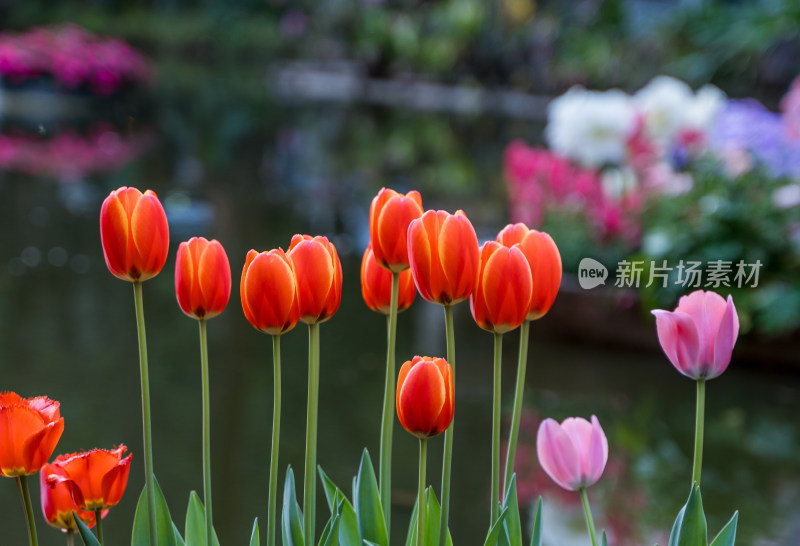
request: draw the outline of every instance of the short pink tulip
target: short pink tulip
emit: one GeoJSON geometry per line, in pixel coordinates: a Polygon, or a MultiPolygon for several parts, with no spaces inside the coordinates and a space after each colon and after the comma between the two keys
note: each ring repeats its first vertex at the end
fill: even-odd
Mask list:
{"type": "Polygon", "coordinates": [[[566,418],[560,425],[553,419],[545,419],[540,425],[537,436],[537,452],[540,465],[545,471],[558,485],[567,490],[576,491],[595,484],[602,475],[608,459],[608,445],[606,436],[596,417],[592,415],[591,422],[579,417],[566,418]]]}
{"type": "Polygon", "coordinates": [[[694,379],[712,379],[723,373],[728,366],[738,336],[739,326],[738,316],[731,295],[726,300],[716,293],[699,290],[681,298],[675,311],[653,310],[652,314],[656,317],[657,332],[660,343],[669,360],[680,373],[694,379]]]}

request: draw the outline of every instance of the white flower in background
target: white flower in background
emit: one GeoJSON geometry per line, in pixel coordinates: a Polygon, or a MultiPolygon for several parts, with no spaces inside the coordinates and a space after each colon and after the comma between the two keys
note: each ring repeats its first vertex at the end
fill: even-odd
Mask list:
{"type": "Polygon", "coordinates": [[[727,98],[723,91],[716,87],[709,84],[699,89],[685,111],[683,118],[683,126],[689,128],[706,131],[714,120],[723,107],[727,98]]]}
{"type": "Polygon", "coordinates": [[[604,92],[589,91],[577,85],[552,101],[548,107],[548,121],[545,134],[551,149],[587,167],[598,167],[608,164],[623,164],[627,155],[627,142],[635,130],[636,124],[636,111],[628,95],[618,90],[611,90],[604,92]]]}
{"type": "Polygon", "coordinates": [[[785,209],[797,207],[800,203],[800,184],[793,184],[788,184],[774,190],[772,197],[773,204],[778,208],[785,209]]]}

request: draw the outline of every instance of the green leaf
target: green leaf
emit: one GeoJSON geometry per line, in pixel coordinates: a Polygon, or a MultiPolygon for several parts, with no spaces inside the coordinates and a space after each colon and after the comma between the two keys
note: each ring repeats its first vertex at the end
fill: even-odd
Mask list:
{"type": "Polygon", "coordinates": [[[605,530],[603,530],[601,536],[600,546],[608,546],[606,534],[605,530]]]}
{"type": "Polygon", "coordinates": [[[687,502],[681,510],[676,520],[670,535],[669,546],[707,546],[707,530],[705,517],[702,504],[702,499],[699,486],[694,483],[687,502]]]}
{"type": "MultiPolygon", "coordinates": [[[[438,546],[441,507],[431,486],[426,489],[426,513],[424,535],[424,546],[438,546]]],[[[406,546],[417,546],[417,528],[418,502],[415,503],[411,516],[408,533],[406,541],[406,546]]],[[[452,546],[452,540],[448,528],[447,546],[452,546]]]]}
{"type": "Polygon", "coordinates": [[[176,544],[179,546],[185,546],[185,543],[183,539],[180,534],[180,532],[174,522],[173,523],[173,535],[175,538],[176,544]]]}
{"type": "Polygon", "coordinates": [[[258,519],[256,516],[254,523],[249,544],[249,546],[260,546],[259,528],[258,523],[258,519]]]}
{"type": "Polygon", "coordinates": [[[329,508],[332,514],[336,513],[340,514],[340,518],[338,526],[338,538],[340,546],[361,546],[357,516],[355,510],[350,502],[343,493],[324,472],[321,467],[317,467],[322,482],[329,508]]]}
{"type": "MultiPolygon", "coordinates": [[[[153,480],[155,492],[155,515],[158,546],[179,546],[175,538],[174,527],[164,495],[154,475],[153,480]]],[[[134,518],[131,542],[132,546],[150,546],[149,527],[149,520],[147,502],[146,485],[138,500],[134,518]]]]}
{"type": "Polygon", "coordinates": [[[295,485],[293,473],[290,465],[287,470],[283,498],[282,521],[282,530],[283,546],[304,546],[303,525],[303,516],[296,498],[295,485]]]}
{"type": "Polygon", "coordinates": [[[738,511],[737,511],[714,539],[710,545],[711,546],[734,546],[737,527],[738,519],[738,511]]]}
{"type": "Polygon", "coordinates": [[[542,514],[541,516],[543,500],[541,496],[540,496],[537,503],[534,515],[534,519],[533,523],[532,530],[531,546],[542,546],[542,514]]]}
{"type": "Polygon", "coordinates": [[[388,538],[377,481],[374,470],[368,451],[364,449],[354,490],[354,505],[357,516],[361,540],[373,542],[380,546],[388,546],[388,538]]]}
{"type": "Polygon", "coordinates": [[[86,546],[101,546],[99,541],[73,510],[73,517],[78,527],[78,530],[85,545],[86,546]]]}
{"type": "Polygon", "coordinates": [[[490,529],[484,542],[484,546],[497,546],[499,543],[499,537],[503,531],[503,523],[506,517],[508,511],[507,507],[501,511],[501,512],[498,518],[495,522],[490,529]]]}
{"type": "Polygon", "coordinates": [[[340,514],[332,514],[321,535],[318,545],[321,546],[338,546],[338,530],[340,518],[340,514]]]}
{"type": "MultiPolygon", "coordinates": [[[[193,490],[190,495],[186,513],[185,532],[186,542],[194,546],[207,546],[206,537],[206,532],[205,511],[204,506],[197,493],[193,490]]],[[[215,531],[213,531],[212,541],[214,546],[220,546],[215,531]]]]}
{"type": "Polygon", "coordinates": [[[518,507],[516,483],[516,476],[512,475],[501,509],[507,509],[507,514],[504,521],[503,527],[503,531],[498,538],[498,546],[522,546],[522,535],[519,511],[518,507]]]}
{"type": "Polygon", "coordinates": [[[327,475],[324,471],[321,466],[318,465],[318,471],[323,487],[330,512],[333,514],[335,510],[335,506],[334,497],[339,489],[327,475]]]}

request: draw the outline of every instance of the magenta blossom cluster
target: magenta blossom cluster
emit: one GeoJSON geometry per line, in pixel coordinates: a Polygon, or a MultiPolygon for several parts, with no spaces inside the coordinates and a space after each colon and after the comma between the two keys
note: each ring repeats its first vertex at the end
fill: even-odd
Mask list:
{"type": "Polygon", "coordinates": [[[13,83],[18,83],[31,79],[49,75],[63,88],[71,90],[85,85],[95,95],[106,95],[116,92],[127,84],[141,84],[149,82],[152,76],[152,71],[148,62],[142,55],[121,39],[95,36],[76,24],[67,23],[54,26],[35,27],[23,33],[5,32],[0,34],[0,75],[13,83]]]}

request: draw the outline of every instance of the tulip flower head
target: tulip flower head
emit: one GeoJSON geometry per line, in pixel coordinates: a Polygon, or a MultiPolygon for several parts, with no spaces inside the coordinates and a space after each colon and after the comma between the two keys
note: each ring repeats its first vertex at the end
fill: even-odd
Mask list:
{"type": "Polygon", "coordinates": [[[529,229],[521,223],[507,225],[497,236],[497,241],[505,246],[510,247],[517,245],[526,257],[530,268],[533,284],[532,296],[527,320],[537,320],[546,314],[552,306],[560,286],[562,275],[562,264],[559,250],[551,237],[546,233],[529,229]]]}
{"type": "Polygon", "coordinates": [[[729,364],[739,331],[739,320],[731,295],[724,299],[715,292],[698,290],[680,298],[677,308],[672,312],[664,310],[653,310],[652,314],[656,317],[656,324],[659,341],[669,360],[680,373],[694,379],[712,379],[723,373],[729,364]]]}
{"type": "Polygon", "coordinates": [[[467,299],[474,292],[477,282],[479,266],[479,248],[475,230],[463,211],[458,211],[453,216],[445,211],[431,211],[410,223],[407,236],[410,266],[415,283],[420,294],[427,301],[444,305],[451,305],[467,299]]]}
{"type": "Polygon", "coordinates": [[[335,246],[324,236],[295,235],[292,239],[288,254],[295,276],[300,312],[300,320],[308,324],[322,323],[331,318],[338,309],[341,301],[342,269],[335,246]]]}
{"type": "Polygon", "coordinates": [[[111,192],[102,205],[100,215],[101,241],[106,264],[111,273],[120,279],[133,282],[147,280],[157,275],[163,267],[167,259],[169,243],[169,233],[166,215],[162,206],[155,193],[149,189],[143,194],[136,188],[123,187],[111,192]]]}
{"type": "Polygon", "coordinates": [[[7,477],[14,477],[32,474],[38,472],[51,456],[63,432],[64,420],[60,415],[60,403],[45,397],[23,398],[12,392],[0,393],[0,469],[0,474],[7,477]]]}
{"type": "Polygon", "coordinates": [[[180,244],[177,252],[175,274],[175,287],[177,299],[181,309],[187,316],[197,319],[208,319],[220,314],[225,308],[229,300],[231,287],[231,271],[227,255],[221,244],[215,240],[209,241],[202,237],[194,237],[180,244]]]}
{"type": "Polygon", "coordinates": [[[454,385],[451,367],[444,359],[416,356],[412,360],[404,363],[399,372],[396,399],[396,406],[398,418],[405,429],[414,436],[424,439],[439,435],[448,428],[454,417],[454,385]]]}
{"type": "Polygon", "coordinates": [[[537,435],[537,452],[540,465],[545,471],[558,485],[567,490],[576,491],[595,484],[602,475],[608,459],[608,445],[606,436],[596,417],[592,415],[591,422],[579,417],[566,418],[561,424],[550,418],[546,419],[540,424],[537,435]]]}
{"type": "Polygon", "coordinates": [[[67,486],[77,507],[81,510],[93,511],[111,508],[120,502],[127,484],[132,456],[122,457],[127,449],[123,444],[112,450],[96,449],[85,452],[58,456],[48,467],[49,473],[46,478],[47,485],[54,486],[61,484],[67,486]]]}
{"type": "Polygon", "coordinates": [[[411,191],[404,195],[390,189],[382,188],[372,201],[370,208],[370,237],[376,261],[384,267],[395,272],[402,271],[409,268],[407,237],[408,227],[411,221],[423,215],[423,211],[421,195],[416,191],[411,191]]]}
{"type": "MultiPolygon", "coordinates": [[[[361,283],[363,299],[369,308],[385,315],[390,314],[392,273],[378,263],[375,259],[371,244],[365,250],[362,260],[361,271],[361,283]]],[[[416,290],[410,270],[405,270],[399,273],[398,312],[405,311],[413,302],[416,294],[416,290]]]]}
{"type": "Polygon", "coordinates": [[[470,308],[474,319],[481,328],[496,333],[504,333],[519,327],[525,320],[528,314],[532,290],[532,280],[529,265],[518,245],[508,248],[494,241],[488,241],[481,247],[480,258],[480,268],[476,290],[470,297],[470,308]]]}
{"type": "Polygon", "coordinates": [[[294,328],[299,320],[300,314],[297,293],[297,286],[290,259],[281,248],[259,253],[253,249],[248,252],[242,274],[240,288],[242,307],[246,318],[256,329],[271,335],[280,335],[294,328]]]}
{"type": "MultiPolygon", "coordinates": [[[[87,527],[92,528],[96,525],[95,512],[82,510],[75,504],[70,487],[65,483],[48,483],[48,477],[53,471],[52,464],[45,464],[40,471],[40,495],[43,514],[48,524],[58,529],[78,531],[77,525],[74,518],[73,512],[77,514],[87,527]]],[[[102,517],[106,516],[107,510],[102,513],[102,517]]]]}

